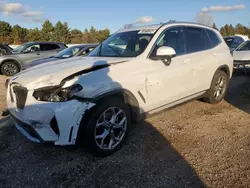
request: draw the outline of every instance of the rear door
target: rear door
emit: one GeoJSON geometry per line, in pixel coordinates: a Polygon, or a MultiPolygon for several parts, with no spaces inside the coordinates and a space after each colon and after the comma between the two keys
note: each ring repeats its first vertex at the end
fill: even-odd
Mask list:
{"type": "Polygon", "coordinates": [[[46,43],[42,43],[41,45],[40,43],[41,48],[40,55],[41,58],[45,58],[49,57],[54,56],[61,50],[59,45],[57,44],[46,43]]]}
{"type": "Polygon", "coordinates": [[[213,76],[215,72],[218,67],[217,61],[217,50],[216,46],[219,42],[218,38],[215,33],[211,30],[214,40],[218,39],[216,43],[216,40],[213,46],[212,41],[213,40],[209,38],[208,31],[210,34],[210,30],[200,27],[187,26],[185,31],[188,56],[190,60],[190,65],[192,66],[193,70],[194,82],[192,83],[195,94],[196,93],[206,90],[210,87],[211,81],[213,76]]]}

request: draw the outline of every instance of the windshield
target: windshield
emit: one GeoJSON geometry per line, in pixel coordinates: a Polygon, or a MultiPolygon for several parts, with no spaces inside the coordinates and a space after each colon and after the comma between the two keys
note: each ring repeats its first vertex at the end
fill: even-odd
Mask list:
{"type": "Polygon", "coordinates": [[[154,30],[140,30],[142,31],[137,30],[135,31],[130,31],[113,34],[94,50],[89,54],[89,56],[93,56],[112,57],[135,57],[139,55],[145,50],[153,36],[154,32],[154,30]]]}
{"type": "Polygon", "coordinates": [[[22,45],[17,46],[19,47],[14,48],[12,52],[15,53],[21,53],[25,48],[29,46],[29,45],[30,44],[26,43],[22,45]]]}
{"type": "Polygon", "coordinates": [[[236,51],[245,51],[250,50],[250,41],[248,41],[244,42],[241,46],[238,47],[236,51]]]}
{"type": "Polygon", "coordinates": [[[73,47],[67,48],[63,50],[56,55],[54,56],[57,58],[67,58],[72,57],[84,47],[82,47],[77,46],[73,47]]]}

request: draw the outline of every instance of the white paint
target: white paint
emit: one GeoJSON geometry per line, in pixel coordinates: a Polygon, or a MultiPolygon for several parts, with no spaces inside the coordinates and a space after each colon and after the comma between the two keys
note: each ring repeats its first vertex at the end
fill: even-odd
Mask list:
{"type": "MultiPolygon", "coordinates": [[[[79,71],[99,65],[109,65],[108,67],[87,73],[83,73],[66,82],[64,87],[76,84],[82,85],[83,89],[75,95],[88,98],[94,98],[110,91],[121,88],[128,90],[135,96],[138,101],[141,113],[152,111],[157,108],[162,108],[163,105],[176,103],[175,101],[183,102],[193,98],[209,89],[213,76],[218,67],[227,64],[232,74],[233,62],[232,57],[226,44],[218,31],[213,30],[219,35],[222,42],[219,45],[212,49],[174,57],[170,65],[166,66],[161,60],[153,60],[149,58],[149,54],[158,37],[163,31],[169,27],[183,25],[197,26],[197,25],[188,23],[173,23],[159,27],[159,25],[139,28],[138,30],[147,29],[155,29],[159,28],[143,53],[137,57],[131,58],[107,57],[79,57],[42,64],[26,70],[16,75],[14,81],[10,79],[10,83],[16,82],[24,86],[28,89],[28,94],[26,104],[23,110],[17,109],[15,103],[10,101],[10,94],[11,88],[8,86],[7,97],[8,110],[17,118],[32,125],[39,133],[42,138],[46,140],[54,140],[56,145],[67,145],[74,144],[77,137],[78,130],[82,117],[88,109],[92,108],[95,104],[76,100],[72,100],[65,102],[44,102],[38,101],[32,96],[35,89],[43,87],[59,85],[63,79],[79,71]],[[60,131],[60,136],[51,134],[48,124],[55,115],[60,131]],[[73,127],[72,139],[69,141],[71,127],[73,127]],[[138,91],[142,94],[146,102],[139,96],[138,91]]],[[[125,32],[133,29],[127,29],[118,32],[125,32]]],[[[198,26],[208,28],[207,26],[198,26]]]]}

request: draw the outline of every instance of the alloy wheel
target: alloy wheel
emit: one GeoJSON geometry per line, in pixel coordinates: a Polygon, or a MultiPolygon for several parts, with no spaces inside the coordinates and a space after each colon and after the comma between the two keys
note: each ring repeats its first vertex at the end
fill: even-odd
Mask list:
{"type": "Polygon", "coordinates": [[[103,112],[98,119],[96,124],[95,127],[95,139],[96,143],[100,149],[107,150],[111,150],[113,149],[120,144],[124,137],[127,129],[127,118],[126,114],[123,109],[122,109],[118,107],[110,107],[103,112]]]}

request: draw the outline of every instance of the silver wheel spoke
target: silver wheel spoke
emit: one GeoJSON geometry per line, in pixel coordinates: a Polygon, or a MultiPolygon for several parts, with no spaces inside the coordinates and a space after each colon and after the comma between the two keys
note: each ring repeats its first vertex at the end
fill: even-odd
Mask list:
{"type": "Polygon", "coordinates": [[[110,132],[105,129],[103,133],[100,135],[98,135],[94,138],[99,139],[105,139],[106,137],[109,133],[110,132]]]}
{"type": "Polygon", "coordinates": [[[126,114],[123,109],[122,109],[118,107],[111,107],[107,109],[99,116],[99,117],[95,126],[95,139],[96,143],[100,149],[111,150],[121,143],[126,132],[127,126],[127,119],[126,114]]]}
{"type": "Polygon", "coordinates": [[[110,149],[112,149],[112,145],[114,141],[113,137],[112,139],[111,137],[108,147],[110,149]]]}

